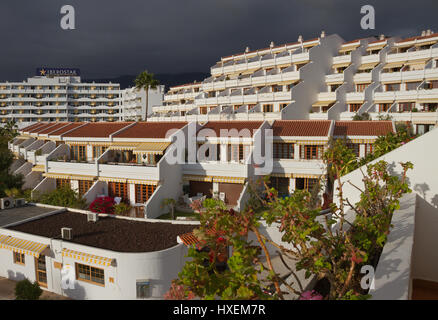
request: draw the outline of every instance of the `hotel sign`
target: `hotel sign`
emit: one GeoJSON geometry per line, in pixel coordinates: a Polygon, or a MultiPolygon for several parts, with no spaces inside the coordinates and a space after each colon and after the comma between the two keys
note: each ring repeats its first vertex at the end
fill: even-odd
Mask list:
{"type": "Polygon", "coordinates": [[[58,76],[80,76],[80,69],[72,68],[37,68],[36,73],[37,76],[55,77],[58,76]]]}

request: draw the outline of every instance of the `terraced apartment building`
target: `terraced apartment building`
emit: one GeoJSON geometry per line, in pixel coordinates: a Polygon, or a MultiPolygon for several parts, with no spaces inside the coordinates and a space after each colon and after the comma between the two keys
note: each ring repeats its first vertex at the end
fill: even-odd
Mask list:
{"type": "Polygon", "coordinates": [[[392,121],[281,120],[269,121],[209,121],[205,123],[168,121],[164,122],[86,122],[38,123],[20,130],[20,135],[8,145],[17,158],[9,170],[16,174],[21,173],[25,179],[24,189],[31,189],[34,195],[42,194],[67,184],[90,203],[100,196],[110,195],[137,208],[134,215],[138,217],[156,218],[164,213],[163,200],[171,197],[183,205],[199,198],[221,198],[228,206],[239,210],[243,208],[250,196],[250,186],[262,177],[269,174],[271,185],[279,191],[280,195],[285,196],[297,189],[311,190],[316,183],[324,183],[326,171],[322,155],[331,137],[345,139],[360,158],[372,151],[372,146],[377,137],[396,130],[392,121]]]}
{"type": "Polygon", "coordinates": [[[382,36],[355,40],[346,42],[338,35],[325,35],[324,31],[317,39],[303,40],[301,35],[297,42],[277,46],[273,43],[267,48],[251,51],[247,48],[244,52],[221,58],[211,69],[211,77],[199,82],[170,88],[165,96],[163,105],[155,106],[152,121],[180,121],[259,120],[351,120],[355,115],[367,113],[372,120],[387,119],[412,123],[417,133],[424,133],[434,127],[437,122],[438,90],[438,34],[428,29],[418,36],[406,39],[382,36]]]}

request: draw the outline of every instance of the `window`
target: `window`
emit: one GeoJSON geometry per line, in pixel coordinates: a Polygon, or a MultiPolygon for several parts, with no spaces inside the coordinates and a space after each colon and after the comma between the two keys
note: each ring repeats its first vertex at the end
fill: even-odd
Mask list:
{"type": "Polygon", "coordinates": [[[137,299],[143,299],[151,297],[150,287],[150,283],[149,280],[137,280],[136,283],[136,285],[137,299]]]}
{"type": "Polygon", "coordinates": [[[410,91],[413,90],[417,90],[417,87],[422,83],[420,82],[407,82],[406,85],[406,90],[410,91]]]}
{"type": "Polygon", "coordinates": [[[399,111],[402,112],[411,112],[414,107],[415,109],[415,102],[408,102],[404,103],[399,103],[399,111]]]}
{"type": "Polygon", "coordinates": [[[106,151],[107,147],[101,146],[93,146],[93,159],[97,159],[98,158],[106,151]]]}
{"type": "Polygon", "coordinates": [[[378,105],[379,111],[380,112],[387,112],[389,109],[391,105],[392,104],[386,103],[382,103],[384,104],[380,104],[378,105]]]}
{"type": "Polygon", "coordinates": [[[14,251],[13,254],[13,260],[15,264],[25,265],[25,254],[17,252],[14,251]]]}
{"type": "Polygon", "coordinates": [[[81,196],[88,192],[88,190],[92,187],[93,183],[93,181],[85,180],[80,180],[78,181],[79,189],[79,195],[81,195],[81,196]]]}
{"type": "Polygon", "coordinates": [[[81,264],[76,263],[76,276],[77,280],[88,282],[99,285],[104,286],[105,284],[104,270],[99,268],[92,267],[87,265],[81,264]]]}
{"type": "Polygon", "coordinates": [[[393,83],[391,84],[386,84],[385,87],[385,91],[399,91],[400,89],[400,83],[393,83]]]}
{"type": "Polygon", "coordinates": [[[274,143],[273,146],[273,158],[278,159],[293,159],[294,157],[294,144],[292,143],[274,143]]]}
{"type": "Polygon", "coordinates": [[[283,103],[281,104],[280,105],[280,110],[281,110],[287,107],[288,105],[288,103],[283,103]]]}
{"type": "Polygon", "coordinates": [[[300,148],[300,158],[303,159],[309,160],[316,159],[322,159],[322,156],[324,147],[321,145],[301,145],[300,148]]]}
{"type": "Polygon", "coordinates": [[[86,159],[86,146],[84,145],[73,145],[75,146],[71,146],[71,159],[79,161],[85,161],[86,159]]]}
{"type": "Polygon", "coordinates": [[[349,104],[350,113],[351,112],[357,112],[360,108],[362,104],[349,104]]]}
{"type": "Polygon", "coordinates": [[[154,192],[156,188],[154,185],[148,185],[136,184],[135,187],[136,194],[135,195],[135,199],[136,203],[143,203],[147,202],[154,192]]]}
{"type": "Polygon", "coordinates": [[[345,145],[355,153],[358,158],[359,156],[360,144],[356,143],[348,143],[345,145]]]}
{"type": "Polygon", "coordinates": [[[296,181],[296,189],[299,190],[304,190],[309,192],[313,191],[313,188],[319,183],[319,179],[313,178],[297,178],[296,181]]]}
{"type": "Polygon", "coordinates": [[[368,143],[366,144],[365,145],[365,156],[372,153],[373,151],[373,145],[368,143]]]}
{"type": "Polygon", "coordinates": [[[271,104],[267,104],[263,105],[263,112],[273,112],[273,105],[271,104]]]}
{"type": "Polygon", "coordinates": [[[66,186],[71,187],[71,184],[69,179],[56,179],[56,187],[57,189],[61,188],[66,187],[66,186]]]}
{"type": "Polygon", "coordinates": [[[109,196],[112,197],[119,197],[123,199],[121,200],[125,202],[129,201],[129,198],[127,185],[126,183],[114,182],[109,182],[108,185],[109,196]]]}
{"type": "Polygon", "coordinates": [[[36,279],[39,285],[45,287],[47,287],[47,277],[46,264],[46,260],[44,255],[41,255],[37,258],[35,258],[36,274],[36,279]]]}
{"type": "Polygon", "coordinates": [[[245,146],[242,144],[233,144],[228,146],[229,161],[240,162],[244,160],[248,154],[249,152],[249,146],[245,146]]]}

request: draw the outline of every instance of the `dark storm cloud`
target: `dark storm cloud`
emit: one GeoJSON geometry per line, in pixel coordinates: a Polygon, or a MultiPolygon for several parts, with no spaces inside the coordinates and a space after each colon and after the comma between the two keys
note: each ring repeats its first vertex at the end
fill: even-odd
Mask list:
{"type": "Polygon", "coordinates": [[[427,29],[438,31],[437,15],[438,3],[434,0],[399,1],[394,0],[366,1],[337,0],[161,0],[2,0],[0,4],[0,27],[2,31],[0,57],[0,80],[21,80],[33,74],[36,66],[79,67],[86,78],[107,77],[137,73],[144,69],[157,73],[173,73],[195,71],[208,72],[210,66],[223,56],[243,51],[246,45],[253,49],[267,47],[272,40],[277,44],[295,41],[301,33],[306,39],[318,36],[323,29],[329,34],[336,33],[347,41],[365,36],[382,34],[410,36],[427,29]],[[60,7],[67,4],[73,5],[76,11],[76,31],[65,31],[60,28],[60,7]],[[376,30],[360,30],[360,7],[366,4],[374,5],[376,12],[376,30]]]}

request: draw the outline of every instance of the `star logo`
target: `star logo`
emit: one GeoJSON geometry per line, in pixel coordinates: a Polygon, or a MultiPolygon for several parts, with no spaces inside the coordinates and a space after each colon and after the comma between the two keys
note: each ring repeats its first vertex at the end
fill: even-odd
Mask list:
{"type": "Polygon", "coordinates": [[[46,70],[45,69],[41,69],[40,71],[40,75],[43,76],[45,76],[46,72],[46,70]]]}

